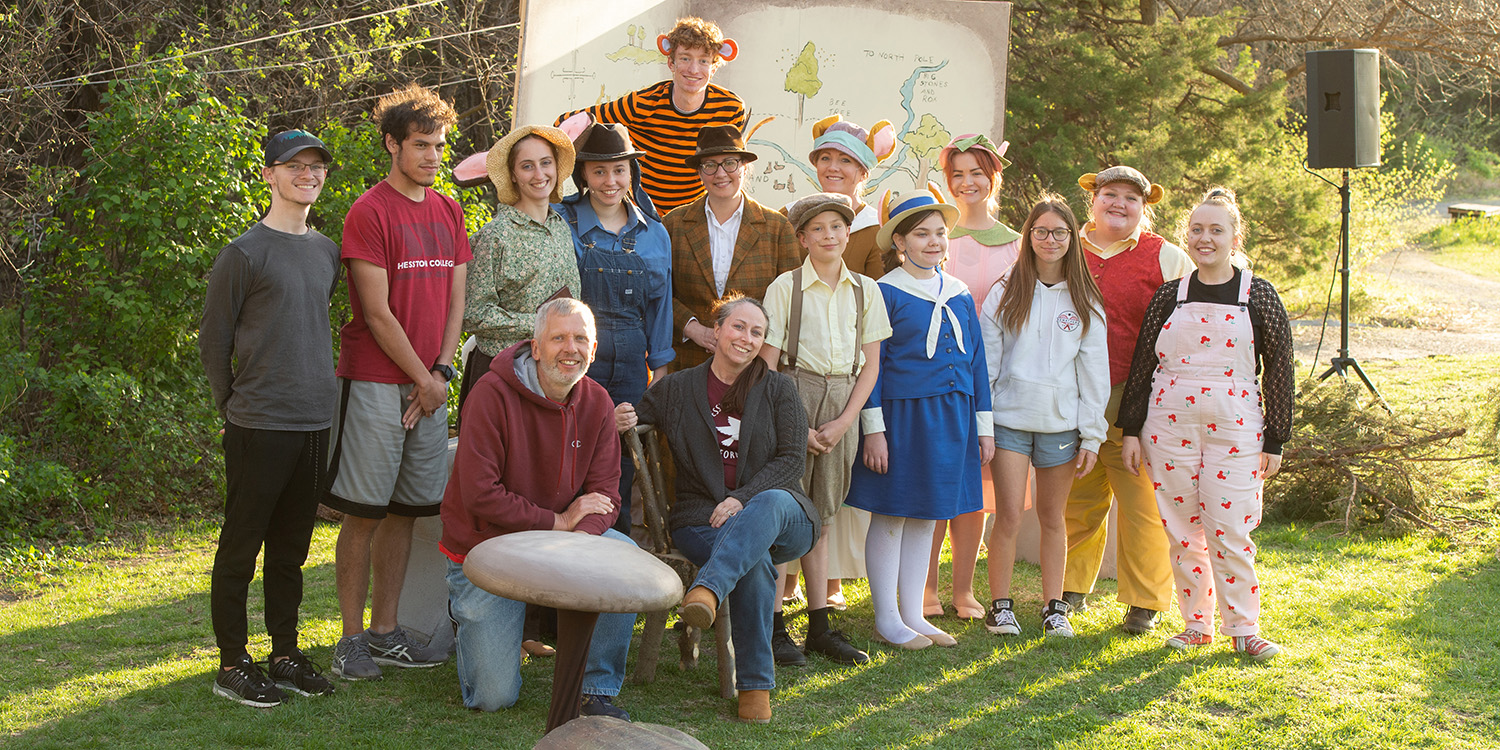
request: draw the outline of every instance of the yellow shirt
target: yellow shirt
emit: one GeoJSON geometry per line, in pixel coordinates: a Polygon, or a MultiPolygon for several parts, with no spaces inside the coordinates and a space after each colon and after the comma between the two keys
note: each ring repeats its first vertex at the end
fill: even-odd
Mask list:
{"type": "MultiPolygon", "coordinates": [[[[1159,257],[1163,280],[1174,280],[1187,276],[1195,267],[1190,257],[1180,248],[1165,239],[1159,257]]],[[[1091,220],[1083,227],[1081,239],[1082,245],[1086,250],[1102,259],[1107,259],[1132,249],[1138,244],[1141,231],[1139,227],[1129,236],[1110,244],[1107,248],[1101,248],[1091,241],[1090,235],[1096,228],[1095,222],[1091,220]]]]}
{"type": "MultiPolygon", "coordinates": [[[[892,334],[884,300],[875,281],[868,277],[851,271],[841,263],[837,289],[832,288],[821,279],[808,258],[801,266],[803,301],[796,367],[822,375],[845,374],[852,372],[856,361],[863,367],[862,344],[884,340],[892,334]],[[856,292],[864,295],[863,341],[855,342],[856,292]]],[[[777,277],[767,288],[764,303],[770,317],[765,343],[785,351],[789,343],[787,339],[793,289],[793,272],[786,272],[777,277]]]]}

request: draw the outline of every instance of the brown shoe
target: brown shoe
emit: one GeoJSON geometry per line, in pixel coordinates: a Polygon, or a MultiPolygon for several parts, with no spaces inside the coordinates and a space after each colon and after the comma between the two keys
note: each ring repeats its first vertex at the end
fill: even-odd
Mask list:
{"type": "Polygon", "coordinates": [[[710,628],[715,621],[718,602],[716,595],[710,590],[700,585],[691,588],[684,597],[679,613],[681,619],[691,626],[701,630],[710,628]]]}
{"type": "Polygon", "coordinates": [[[523,640],[522,645],[523,651],[528,655],[534,657],[554,657],[556,652],[554,648],[538,640],[523,640]]]}
{"type": "Polygon", "coordinates": [[[772,714],[769,699],[769,690],[743,690],[738,692],[738,720],[742,722],[762,724],[770,723],[772,714]]]}

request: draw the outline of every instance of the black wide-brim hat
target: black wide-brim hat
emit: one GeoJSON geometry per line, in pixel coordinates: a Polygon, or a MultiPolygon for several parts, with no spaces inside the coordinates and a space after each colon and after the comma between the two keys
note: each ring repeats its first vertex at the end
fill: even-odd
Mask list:
{"type": "Polygon", "coordinates": [[[739,155],[744,162],[753,162],[759,157],[753,152],[749,151],[739,129],[731,124],[701,127],[697,137],[696,152],[685,159],[685,164],[696,170],[701,159],[710,156],[726,154],[739,155]]]}
{"type": "Polygon", "coordinates": [[[584,130],[574,141],[577,164],[587,161],[615,161],[625,159],[638,159],[646,154],[642,151],[635,150],[627,128],[620,124],[605,124],[596,122],[584,130]]]}

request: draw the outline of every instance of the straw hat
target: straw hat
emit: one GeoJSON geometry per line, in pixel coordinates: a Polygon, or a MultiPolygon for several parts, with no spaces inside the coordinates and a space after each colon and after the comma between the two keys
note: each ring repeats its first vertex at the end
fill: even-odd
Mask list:
{"type": "Polygon", "coordinates": [[[895,228],[906,218],[921,211],[938,210],[943,218],[945,226],[951,229],[958,222],[959,212],[957,207],[945,202],[936,185],[929,182],[926,189],[897,194],[887,191],[882,200],[880,214],[883,221],[876,237],[876,245],[883,249],[893,249],[893,236],[895,228]]]}
{"type": "Polygon", "coordinates": [[[496,188],[499,201],[512,206],[519,202],[520,196],[513,181],[509,164],[509,154],[515,144],[525,137],[533,135],[542,138],[552,145],[556,158],[556,176],[549,200],[555,203],[561,200],[562,179],[572,171],[575,159],[575,153],[573,143],[562,130],[548,126],[528,125],[512,131],[497,142],[488,152],[485,162],[489,178],[496,188]]]}

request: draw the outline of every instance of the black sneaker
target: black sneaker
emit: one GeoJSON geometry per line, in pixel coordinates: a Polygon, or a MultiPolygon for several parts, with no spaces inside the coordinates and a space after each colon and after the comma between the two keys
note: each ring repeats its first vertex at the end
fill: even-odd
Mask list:
{"type": "Polygon", "coordinates": [[[584,716],[606,716],[626,721],[631,721],[629,714],[621,708],[615,705],[611,696],[582,694],[580,704],[580,714],[584,716]]]}
{"type": "Polygon", "coordinates": [[[801,649],[785,630],[773,633],[771,637],[771,645],[775,664],[779,666],[802,666],[806,664],[806,659],[801,649]]]}
{"type": "Polygon", "coordinates": [[[1066,601],[1058,599],[1050,601],[1043,611],[1043,632],[1045,636],[1071,638],[1076,637],[1068,617],[1071,608],[1066,601]]]}
{"type": "Polygon", "coordinates": [[[321,674],[314,662],[299,650],[294,648],[290,654],[284,659],[277,660],[273,658],[269,666],[270,676],[281,690],[304,696],[330,695],[335,691],[333,684],[321,674]]]}
{"type": "Polygon", "coordinates": [[[832,661],[849,665],[861,665],[869,662],[870,658],[868,654],[854,646],[842,631],[835,629],[829,629],[818,635],[809,637],[804,641],[803,654],[817,653],[832,661]]]}
{"type": "Polygon", "coordinates": [[[247,655],[242,655],[237,662],[228,669],[219,669],[216,675],[212,692],[217,695],[247,706],[259,708],[269,708],[279,705],[285,701],[285,695],[247,655]]]}
{"type": "Polygon", "coordinates": [[[1065,591],[1062,596],[1062,600],[1070,606],[1072,613],[1081,613],[1088,610],[1087,599],[1086,601],[1087,594],[1079,592],[1065,591]]]}
{"type": "Polygon", "coordinates": [[[404,629],[399,626],[390,633],[379,635],[367,629],[363,634],[368,644],[370,654],[377,664],[407,668],[424,668],[433,667],[446,662],[448,654],[443,650],[424,646],[411,637],[404,629]]]}
{"type": "Polygon", "coordinates": [[[1126,632],[1134,634],[1145,634],[1156,628],[1161,616],[1160,612],[1137,606],[1131,606],[1128,610],[1123,621],[1122,626],[1126,632]]]}
{"type": "Polygon", "coordinates": [[[1021,629],[1013,611],[1013,600],[1008,598],[993,600],[985,616],[984,625],[989,632],[999,635],[1020,635],[1021,629]]]}
{"type": "Polygon", "coordinates": [[[332,659],[331,672],[336,676],[346,680],[379,680],[382,676],[382,672],[371,656],[366,633],[361,633],[351,636],[345,636],[337,642],[332,659]]]}

